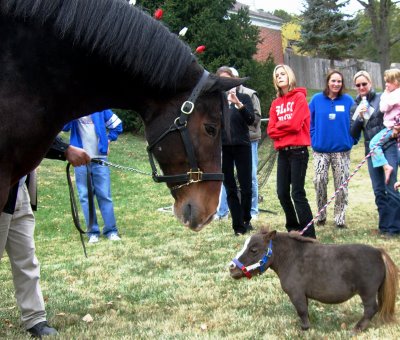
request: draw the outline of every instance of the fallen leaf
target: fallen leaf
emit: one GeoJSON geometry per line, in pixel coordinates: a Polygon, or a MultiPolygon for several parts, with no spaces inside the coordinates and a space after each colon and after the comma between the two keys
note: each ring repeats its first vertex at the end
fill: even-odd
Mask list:
{"type": "Polygon", "coordinates": [[[64,316],[67,314],[63,312],[59,312],[61,313],[57,313],[56,316],[64,316]]]}
{"type": "Polygon", "coordinates": [[[93,322],[93,318],[90,314],[86,314],[82,319],[84,321],[88,323],[89,323],[93,322]]]}

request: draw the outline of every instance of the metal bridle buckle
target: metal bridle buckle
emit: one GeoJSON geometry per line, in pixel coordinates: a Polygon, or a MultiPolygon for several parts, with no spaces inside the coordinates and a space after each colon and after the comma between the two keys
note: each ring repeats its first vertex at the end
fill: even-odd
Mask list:
{"type": "Polygon", "coordinates": [[[186,101],[182,104],[181,108],[181,112],[188,115],[192,113],[194,109],[194,103],[190,101],[186,101]]]}
{"type": "Polygon", "coordinates": [[[203,173],[200,169],[197,169],[197,171],[194,171],[190,170],[187,174],[189,177],[189,183],[193,183],[202,181],[202,177],[203,173]]]}

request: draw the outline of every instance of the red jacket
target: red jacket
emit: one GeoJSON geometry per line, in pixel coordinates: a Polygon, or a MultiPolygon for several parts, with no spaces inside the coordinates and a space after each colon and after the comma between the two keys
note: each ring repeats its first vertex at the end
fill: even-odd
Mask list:
{"type": "Polygon", "coordinates": [[[267,133],[274,142],[274,146],[276,150],[289,146],[310,146],[310,113],[306,98],[306,88],[296,88],[285,95],[277,98],[272,102],[270,110],[269,121],[267,128],[267,133]]]}

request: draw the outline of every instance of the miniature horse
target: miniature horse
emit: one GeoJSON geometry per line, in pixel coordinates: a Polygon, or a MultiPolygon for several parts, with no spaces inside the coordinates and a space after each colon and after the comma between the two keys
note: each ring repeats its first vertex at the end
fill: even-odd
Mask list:
{"type": "Polygon", "coordinates": [[[189,47],[163,25],[138,9],[121,0],[0,0],[0,213],[4,207],[10,187],[38,165],[64,124],[85,115],[108,108],[130,109],[139,113],[144,122],[150,162],[156,182],[166,182],[175,200],[174,213],[180,221],[193,230],[198,231],[211,220],[218,204],[220,187],[223,176],[221,170],[221,121],[222,113],[227,104],[223,92],[242,83],[243,79],[220,78],[209,74],[198,63],[189,47]],[[162,170],[161,176],[157,171],[153,155],[162,170]]]}
{"type": "Polygon", "coordinates": [[[354,331],[361,331],[365,329],[374,315],[378,312],[384,323],[394,320],[395,303],[398,286],[398,269],[389,256],[384,250],[361,244],[347,244],[343,245],[321,244],[313,239],[302,237],[298,232],[280,233],[263,229],[246,240],[244,247],[232,262],[230,268],[230,274],[235,280],[246,276],[251,279],[252,274],[261,274],[270,267],[279,277],[282,289],[288,294],[301,320],[301,329],[306,330],[310,327],[308,313],[308,298],[325,303],[332,304],[344,302],[357,294],[361,297],[364,308],[364,315],[355,326],[354,331]]]}

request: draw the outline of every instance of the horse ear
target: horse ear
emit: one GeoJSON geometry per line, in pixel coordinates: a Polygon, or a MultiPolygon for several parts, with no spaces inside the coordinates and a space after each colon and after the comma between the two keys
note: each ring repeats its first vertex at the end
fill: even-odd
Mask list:
{"type": "Polygon", "coordinates": [[[248,78],[237,78],[219,77],[215,75],[210,75],[204,89],[207,92],[223,91],[227,91],[244,83],[248,78]]]}
{"type": "Polygon", "coordinates": [[[277,231],[275,229],[274,231],[268,232],[264,235],[264,239],[267,241],[274,239],[276,236],[277,231]]]}

